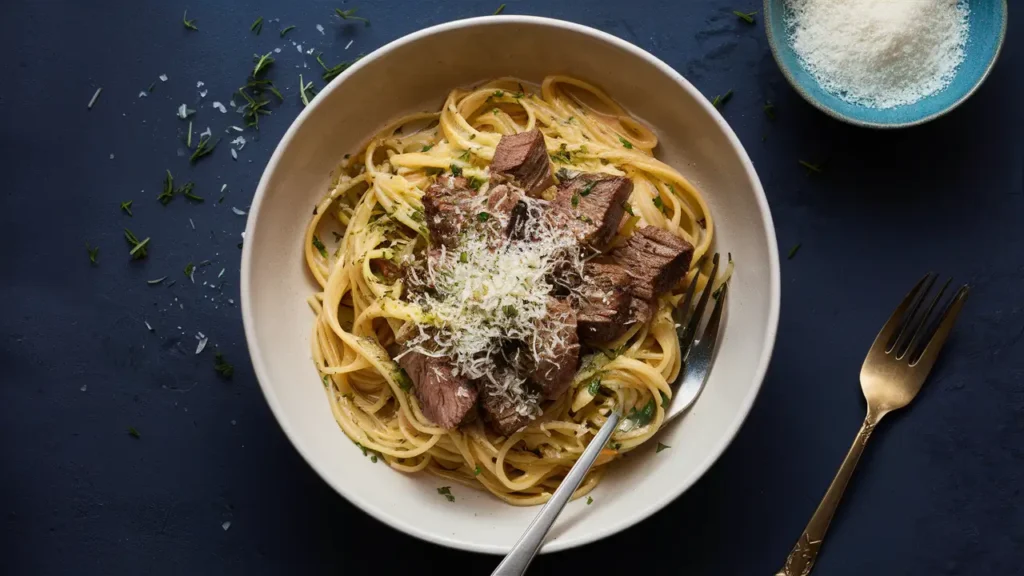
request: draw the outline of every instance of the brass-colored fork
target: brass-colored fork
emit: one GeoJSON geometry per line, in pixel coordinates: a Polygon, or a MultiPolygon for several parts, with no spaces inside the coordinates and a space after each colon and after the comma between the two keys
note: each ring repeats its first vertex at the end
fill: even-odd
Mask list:
{"type": "Polygon", "coordinates": [[[867,442],[878,423],[886,414],[909,404],[920,390],[948,336],[967,297],[969,289],[965,284],[954,295],[937,318],[930,320],[950,281],[945,283],[922,312],[922,308],[937,277],[929,273],[908,293],[878,334],[863,363],[860,379],[867,406],[866,417],[845,459],[822,500],[777,576],[805,576],[810,573],[827,530],[867,442]]]}

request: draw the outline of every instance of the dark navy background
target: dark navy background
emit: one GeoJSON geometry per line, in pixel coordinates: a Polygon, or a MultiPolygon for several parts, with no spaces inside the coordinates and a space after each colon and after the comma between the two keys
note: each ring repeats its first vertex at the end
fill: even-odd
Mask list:
{"type": "MultiPolygon", "coordinates": [[[[7,1],[0,19],[0,143],[2,171],[0,306],[0,552],[5,574],[328,574],[435,573],[488,574],[498,559],[449,550],[412,539],[366,516],[327,487],[294,451],[268,410],[249,365],[238,304],[239,238],[246,220],[230,207],[246,210],[270,152],[299,110],[298,73],[322,86],[315,60],[291,44],[317,48],[332,65],[431,24],[491,13],[499,2],[362,2],[357,8],[373,25],[340,25],[330,1],[7,1]],[[242,119],[213,110],[212,101],[227,103],[252,67],[252,54],[283,48],[269,74],[286,96],[233,162],[224,128],[242,119]],[[224,137],[211,156],[190,167],[182,141],[186,123],[174,116],[181,102],[198,109],[194,126],[224,137]],[[156,202],[165,169],[195,184],[201,205],[178,197],[165,207],[156,202]],[[129,261],[124,227],[151,239],[147,260],[129,261]],[[236,366],[233,380],[223,382],[213,370],[215,348],[236,366]],[[205,261],[191,284],[182,272],[186,263],[205,261]],[[206,351],[195,356],[196,331],[211,338],[206,351]],[[100,247],[98,266],[90,266],[85,243],[100,247]],[[200,31],[187,31],[180,21],[186,7],[200,31]],[[258,15],[266,19],[261,36],[248,30],[258,15]],[[133,200],[133,218],[118,210],[124,200],[133,200]],[[98,86],[104,89],[91,111],[85,106],[98,86]],[[277,32],[286,25],[298,26],[283,41],[277,32]],[[145,281],[167,275],[164,286],[145,281]],[[199,99],[197,80],[210,92],[199,99]],[[138,97],[155,80],[154,93],[138,97]]],[[[1024,79],[1024,39],[1011,31],[991,78],[967,104],[931,124],[893,133],[845,127],[811,108],[791,90],[774,64],[761,26],[744,25],[730,10],[761,10],[756,0],[508,2],[506,13],[543,15],[585,23],[635,43],[675,67],[708,97],[734,90],[723,111],[757,166],[773,212],[782,260],[782,316],[772,365],[751,415],[730,448],[699,483],[665,510],[630,530],[587,547],[539,558],[532,573],[774,575],[820,498],[864,416],[857,372],[874,335],[904,292],[926,270],[939,270],[974,288],[944,357],[914,405],[883,422],[832,526],[815,575],[1024,574],[1024,79]],[[809,174],[797,162],[824,163],[822,174],[809,174]],[[761,112],[766,101],[774,102],[777,120],[761,112]]],[[[1010,2],[1011,20],[1024,16],[1019,2],[1010,2]]]]}

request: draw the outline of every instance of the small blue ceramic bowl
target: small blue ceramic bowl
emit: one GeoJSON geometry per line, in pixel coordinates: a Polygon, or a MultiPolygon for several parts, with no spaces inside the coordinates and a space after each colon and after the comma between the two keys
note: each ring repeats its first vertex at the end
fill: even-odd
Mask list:
{"type": "Polygon", "coordinates": [[[764,0],[764,19],[767,36],[775,59],[788,81],[804,99],[827,114],[839,120],[855,125],[874,128],[899,128],[921,124],[943,115],[958,106],[974,93],[988,75],[995,63],[1006,34],[1007,18],[1007,0],[967,0],[970,8],[969,33],[965,57],[950,85],[941,91],[912,104],[886,109],[876,109],[848,102],[826,91],[803,66],[793,49],[786,28],[786,0],[764,0]]]}

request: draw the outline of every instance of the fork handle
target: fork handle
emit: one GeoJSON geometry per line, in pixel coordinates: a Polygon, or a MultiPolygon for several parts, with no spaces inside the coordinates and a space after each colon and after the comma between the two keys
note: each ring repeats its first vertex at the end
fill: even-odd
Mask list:
{"type": "Polygon", "coordinates": [[[854,441],[831,484],[794,547],[788,556],[783,567],[775,576],[807,576],[811,571],[828,528],[870,436],[884,414],[874,414],[870,409],[854,441]]]}

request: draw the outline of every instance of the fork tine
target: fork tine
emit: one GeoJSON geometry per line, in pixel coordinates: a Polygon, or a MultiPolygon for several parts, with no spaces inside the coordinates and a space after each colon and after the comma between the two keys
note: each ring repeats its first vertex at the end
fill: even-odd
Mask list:
{"type": "MultiPolygon", "coordinates": [[[[902,360],[910,351],[915,349],[915,345],[929,326],[929,320],[935,307],[941,300],[952,279],[951,277],[944,284],[930,303],[925,311],[920,317],[915,328],[910,332],[909,341],[904,343],[904,347],[897,346],[896,351],[896,360],[902,360]]],[[[927,292],[922,293],[921,301],[927,296],[927,292]]],[[[908,328],[910,322],[908,319],[908,328]]]]}
{"type": "Polygon", "coordinates": [[[684,327],[686,323],[687,315],[690,309],[697,283],[697,274],[694,279],[690,284],[685,294],[683,299],[674,311],[673,317],[676,323],[681,326],[677,329],[677,335],[681,337],[684,333],[684,327]]]}
{"type": "Polygon", "coordinates": [[[963,306],[969,293],[968,285],[963,285],[954,295],[946,307],[935,331],[923,345],[923,351],[915,358],[911,358],[911,366],[916,368],[923,369],[926,375],[930,371],[937,359],[940,351],[944,346],[946,340],[955,323],[959,313],[963,306]]]}
{"type": "Polygon", "coordinates": [[[924,276],[911,290],[901,302],[886,322],[876,337],[869,351],[868,357],[877,354],[885,354],[891,351],[896,342],[894,336],[900,332],[904,323],[906,313],[913,303],[922,288],[931,277],[931,273],[924,276]]]}
{"type": "Polygon", "coordinates": [[[930,272],[925,277],[924,284],[914,297],[910,308],[906,313],[902,315],[900,327],[897,335],[889,342],[889,346],[885,352],[889,353],[894,351],[899,352],[913,334],[915,330],[909,330],[918,311],[931,289],[937,276],[930,272]]]}
{"type": "Polygon", "coordinates": [[[720,256],[717,252],[713,258],[713,268],[696,307],[691,317],[684,330],[680,335],[679,339],[681,359],[685,361],[696,334],[697,329],[705,311],[707,303],[710,297],[715,278],[717,278],[720,260],[720,256]]]}
{"type": "Polygon", "coordinates": [[[693,348],[687,359],[684,367],[680,372],[672,386],[674,391],[671,404],[666,419],[673,417],[690,407],[700,394],[708,377],[718,340],[718,334],[722,316],[726,303],[728,291],[728,281],[722,286],[704,332],[693,348]]]}

